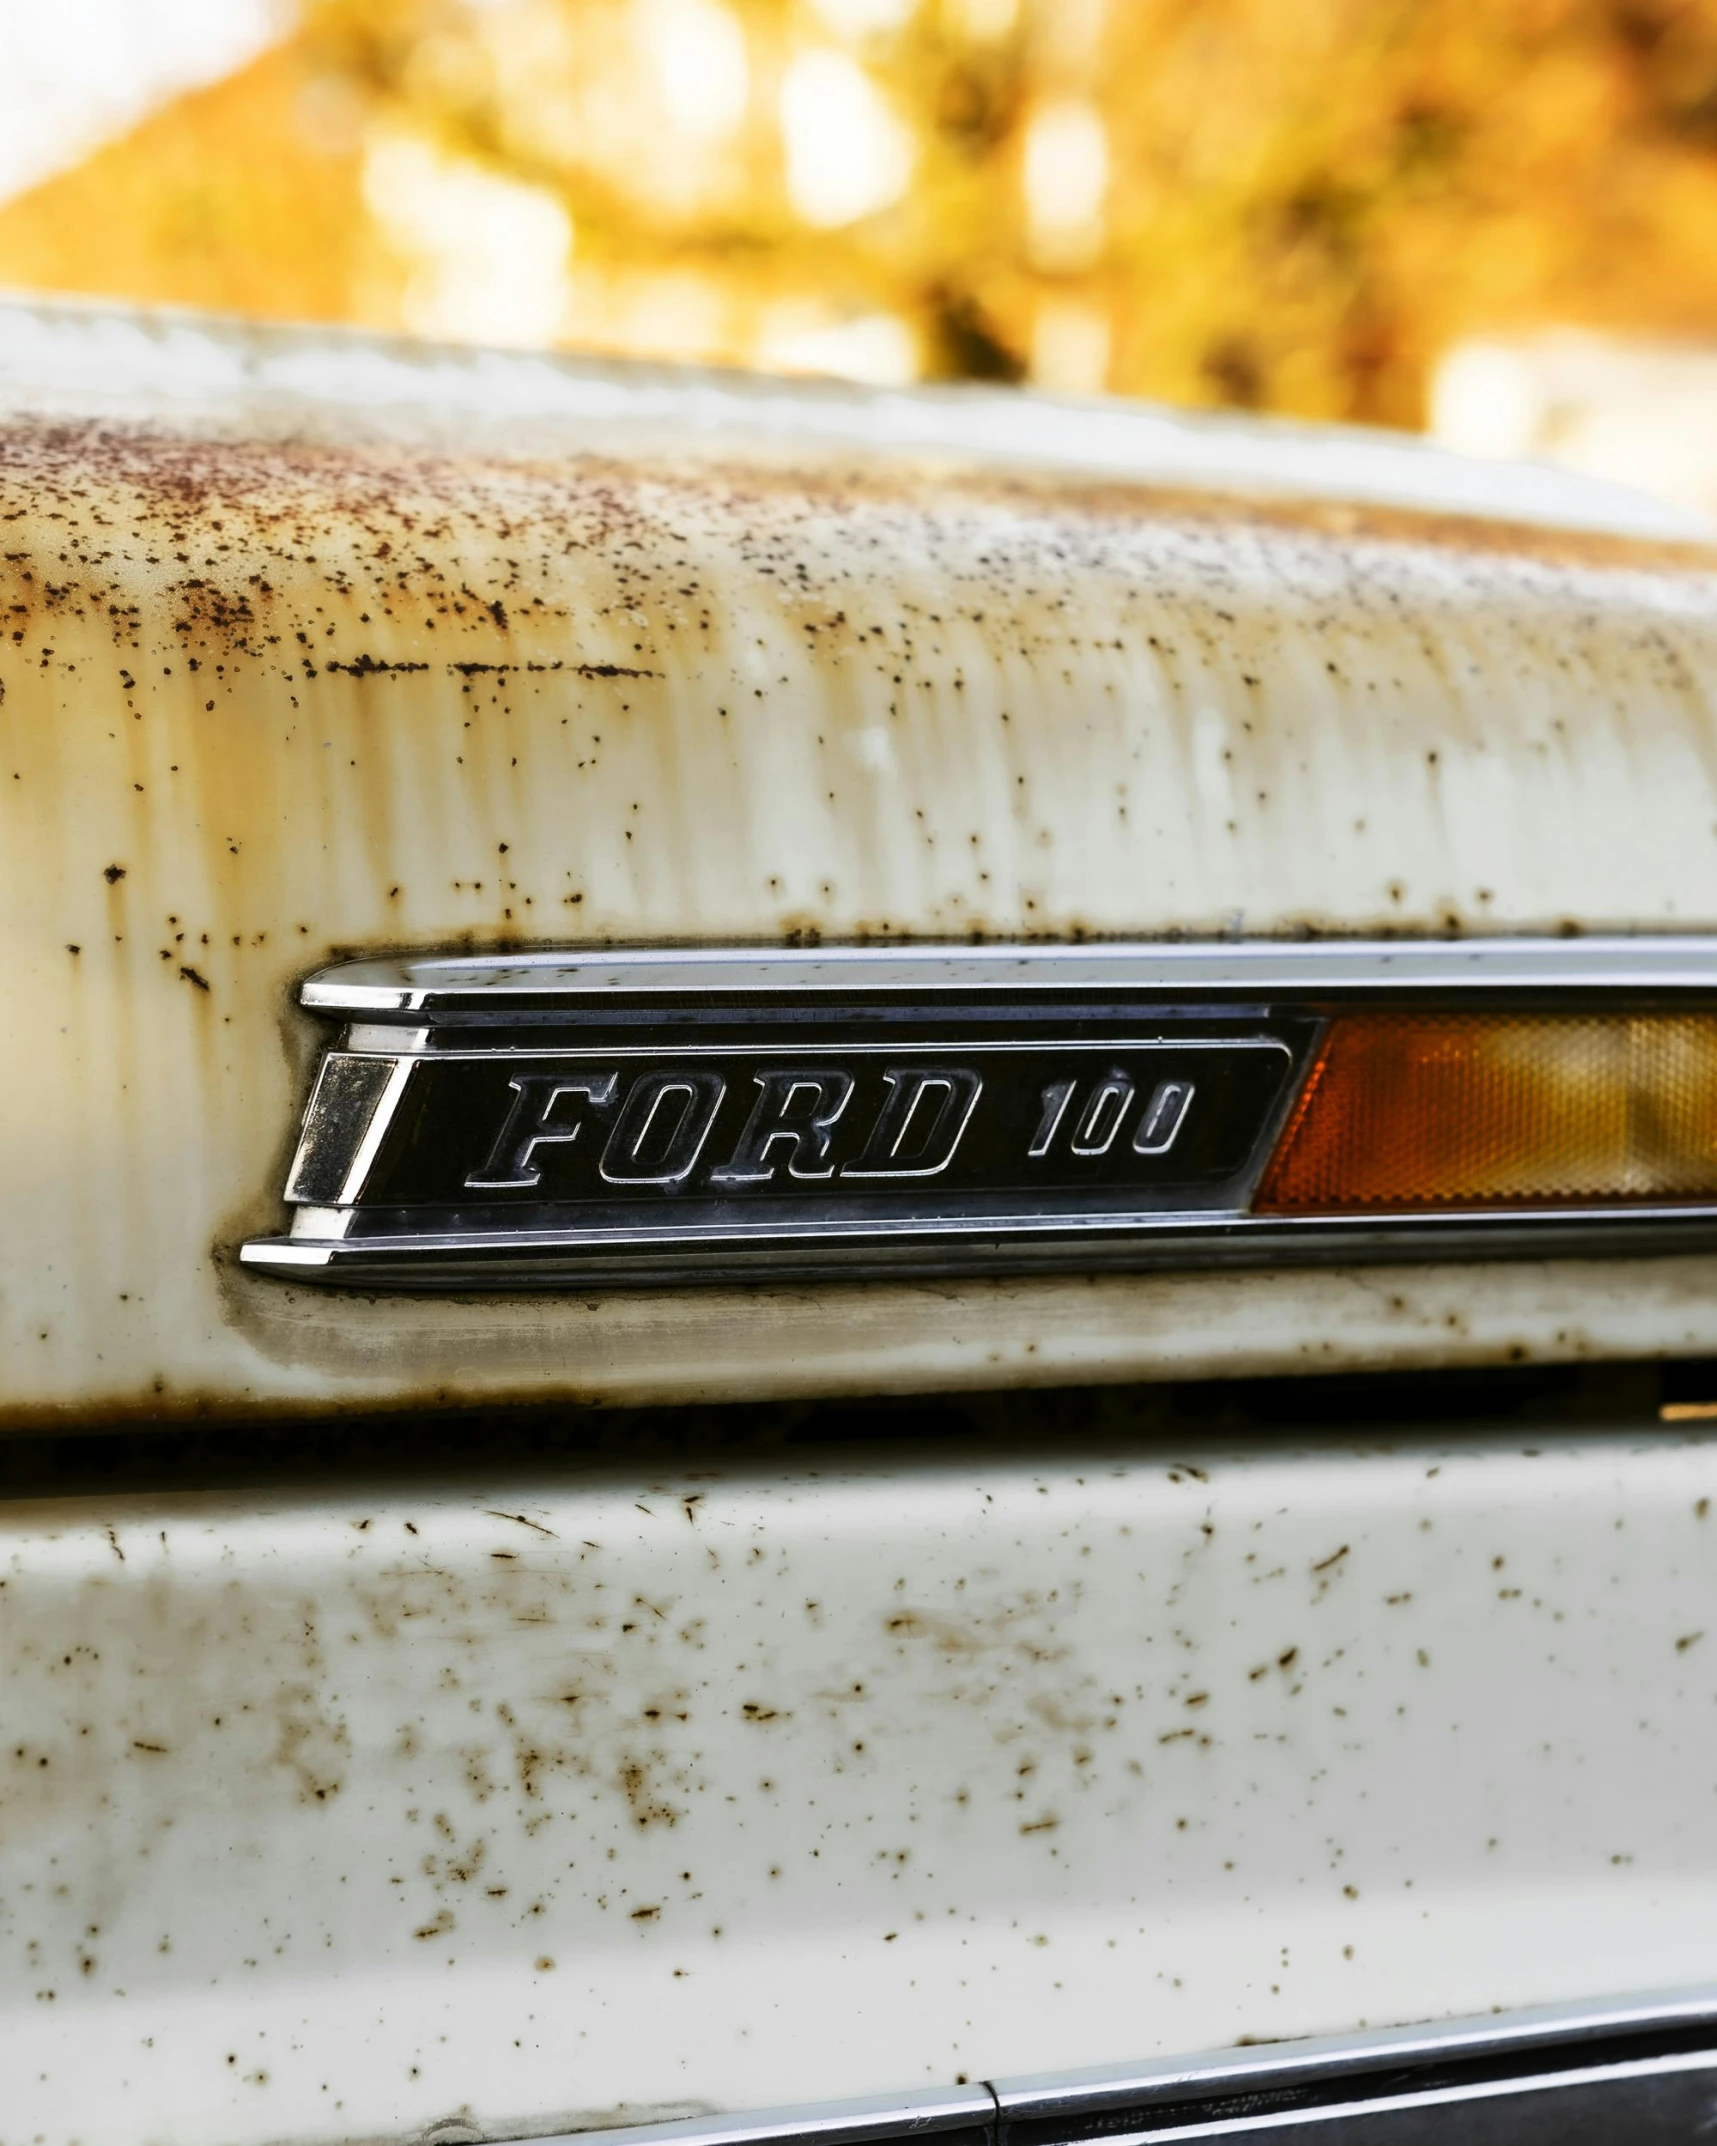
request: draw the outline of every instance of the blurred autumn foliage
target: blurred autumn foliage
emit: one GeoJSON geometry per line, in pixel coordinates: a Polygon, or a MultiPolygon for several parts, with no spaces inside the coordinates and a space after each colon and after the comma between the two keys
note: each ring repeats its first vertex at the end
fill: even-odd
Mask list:
{"type": "Polygon", "coordinates": [[[1717,0],[482,0],[305,0],[296,33],[237,76],[179,100],[75,169],[0,207],[0,282],[209,305],[259,316],[346,319],[443,334],[852,372],[877,379],[971,375],[1406,424],[1421,422],[1429,367],[1460,336],[1565,321],[1636,330],[1717,332],[1717,0]]]}

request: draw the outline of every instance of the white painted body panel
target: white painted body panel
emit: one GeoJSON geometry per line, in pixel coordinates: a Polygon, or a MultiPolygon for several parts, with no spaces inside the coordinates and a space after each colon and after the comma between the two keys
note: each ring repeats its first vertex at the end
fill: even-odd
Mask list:
{"type": "Polygon", "coordinates": [[[1717,1443],[1616,1427],[1532,1441],[1451,1431],[1411,1443],[1176,1449],[1076,1441],[1049,1457],[767,1461],[676,1472],[564,1463],[376,1491],[88,1496],[6,1508],[0,1554],[7,1677],[0,1867],[0,2052],[8,2142],[184,2146],[393,2137],[460,2115],[489,2135],[900,2089],[1713,1979],[1716,1963],[1717,1443]]]}
{"type": "Polygon", "coordinates": [[[1497,472],[1404,444],[977,395],[883,396],[532,360],[411,353],[398,345],[26,307],[0,333],[0,609],[0,976],[14,1045],[0,1074],[0,1412],[13,1424],[551,1394],[621,1400],[1717,1349],[1717,1269],[1705,1261],[1438,1269],[436,1303],[339,1298],[236,1271],[236,1243],[278,1225],[285,1160],[321,1032],[292,1005],[298,980],[335,956],[415,948],[735,940],[1687,930],[1717,924],[1717,556],[1667,513],[1549,473],[1497,472]]]}
{"type": "MultiPolygon", "coordinates": [[[[0,1428],[551,1397],[633,1401],[1717,1351],[1717,1259],[1693,1258],[451,1300],[338,1296],[238,1272],[236,1242],[270,1227],[320,1031],[294,1004],[299,981],[332,959],[472,945],[1679,931],[1717,927],[1717,553],[1657,509],[1550,475],[1480,470],[1400,444],[981,396],[878,397],[26,307],[0,320],[0,975],[11,1045],[0,1073],[0,1428]]],[[[1521,1440],[1454,1430],[1404,1446],[1100,1442],[682,1466],[571,1462],[298,1491],[105,1493],[0,1502],[0,2141],[5,2146],[258,2146],[405,2137],[456,2116],[488,2135],[952,2084],[1288,2035],[1716,1980],[1717,1445],[1621,1425],[1521,1440]]]]}

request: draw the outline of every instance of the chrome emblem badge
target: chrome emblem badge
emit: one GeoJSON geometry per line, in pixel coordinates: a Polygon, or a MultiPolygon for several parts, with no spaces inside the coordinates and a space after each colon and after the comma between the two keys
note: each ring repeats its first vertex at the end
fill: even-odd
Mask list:
{"type": "MultiPolygon", "coordinates": [[[[1341,1261],[1663,1247],[1717,1241],[1717,1203],[1700,1192],[1601,1198],[1285,1205],[1275,1196],[1272,1156],[1330,1092],[1327,1070],[1350,1016],[1538,1013],[1662,1020],[1666,1009],[1717,1007],[1717,957],[1703,941],[1485,941],[712,949],[431,958],[330,968],[303,985],[303,1006],[345,1026],[319,1066],[285,1188],[290,1230],[242,1246],[243,1263],[266,1272],[365,1289],[494,1289],[822,1276],[1002,1273],[1310,1258],[1341,1261]]],[[[1637,1155],[1652,1165],[1657,1135],[1647,1112],[1637,1155]]],[[[1389,1117],[1369,1104],[1361,1134],[1389,1117]]]]}
{"type": "Polygon", "coordinates": [[[1240,1214],[1321,1026],[1314,1015],[1177,973],[1175,960],[1065,947],[610,954],[356,964],[311,978],[302,1002],[349,1025],[321,1064],[286,1187],[291,1234],[246,1245],[246,1264],[362,1286],[514,1286],[600,1279],[654,1281],[775,1273],[942,1271],[1114,1262],[1150,1234],[1240,1214]]]}

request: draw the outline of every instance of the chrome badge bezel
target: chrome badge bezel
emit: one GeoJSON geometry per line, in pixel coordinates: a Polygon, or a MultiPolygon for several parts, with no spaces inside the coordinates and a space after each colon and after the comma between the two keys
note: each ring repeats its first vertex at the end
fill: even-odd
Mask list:
{"type": "Polygon", "coordinates": [[[1150,1266],[1704,1248],[1717,1240],[1717,1207],[1699,1205],[1295,1218],[1253,1215],[1248,1204],[1332,1013],[1356,1006],[1717,1007],[1717,940],[1556,940],[704,948],[437,957],[343,964],[307,978],[300,1003],[347,1025],[321,1062],[286,1185],[290,1231],[242,1246],[247,1267],[363,1288],[516,1288],[781,1278],[1098,1270],[1150,1266]]]}

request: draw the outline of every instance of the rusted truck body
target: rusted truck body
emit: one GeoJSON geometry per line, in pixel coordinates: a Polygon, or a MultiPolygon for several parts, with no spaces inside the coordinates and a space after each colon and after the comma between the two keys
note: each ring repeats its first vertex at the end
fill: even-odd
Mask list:
{"type": "Polygon", "coordinates": [[[1717,1449],[1626,1368],[1717,1355],[1717,547],[1699,525],[1621,492],[1378,440],[975,392],[888,395],[19,304],[0,314],[0,795],[8,1054],[0,1340],[11,1467],[0,1578],[7,1721],[0,1891],[7,2145],[548,2137],[881,2137],[1694,2138],[1717,2103],[1717,1449]],[[1391,1179],[1380,1125],[1428,1065],[1433,1129],[1391,1179]],[[1459,1401],[1406,1415],[1399,1376],[1460,1372],[1459,1401]]]}

